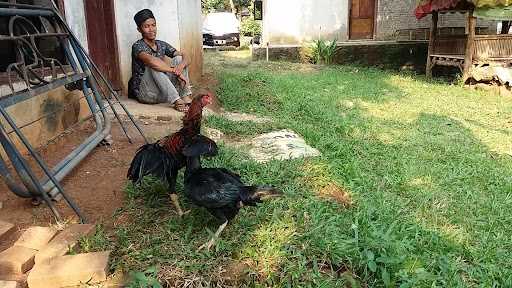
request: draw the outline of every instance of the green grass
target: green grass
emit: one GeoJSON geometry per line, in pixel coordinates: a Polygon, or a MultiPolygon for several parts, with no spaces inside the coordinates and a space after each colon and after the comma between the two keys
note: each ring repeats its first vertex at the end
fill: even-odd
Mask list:
{"type": "MultiPolygon", "coordinates": [[[[187,280],[196,285],[231,284],[222,270],[236,263],[244,263],[248,273],[240,280],[247,287],[399,287],[512,287],[512,156],[512,99],[470,90],[443,82],[427,81],[422,77],[357,67],[316,67],[308,65],[266,62],[251,63],[231,53],[207,55],[206,67],[211,67],[219,81],[217,94],[226,110],[251,113],[272,118],[275,127],[286,127],[302,135],[308,143],[322,152],[324,156],[314,159],[277,162],[261,165],[251,161],[243,152],[222,145],[219,157],[206,161],[205,166],[225,166],[241,174],[248,183],[272,184],[282,189],[287,197],[252,208],[244,209],[224,233],[217,250],[210,253],[198,253],[194,250],[206,240],[217,224],[206,212],[185,202],[192,212],[180,221],[160,191],[162,202],[146,201],[154,192],[146,191],[128,201],[123,214],[133,221],[116,228],[114,253],[115,265],[128,270],[144,271],[153,265],[160,265],[159,280],[178,286],[184,286],[187,280]],[[330,183],[343,188],[352,198],[353,204],[347,207],[319,196],[317,192],[330,183]]],[[[267,131],[268,126],[247,125],[241,128],[224,119],[208,118],[208,124],[229,134],[245,134],[267,131]]]]}
{"type": "Polygon", "coordinates": [[[265,133],[278,130],[285,128],[284,126],[277,123],[272,122],[266,123],[257,123],[250,121],[233,121],[217,115],[211,115],[206,118],[203,123],[207,126],[213,128],[221,130],[225,134],[231,137],[238,138],[244,138],[248,136],[254,136],[265,133]]]}

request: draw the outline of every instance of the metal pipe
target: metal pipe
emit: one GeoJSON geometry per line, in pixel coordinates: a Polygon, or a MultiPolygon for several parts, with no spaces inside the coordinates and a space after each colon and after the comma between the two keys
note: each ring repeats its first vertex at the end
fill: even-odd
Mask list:
{"type": "MultiPolygon", "coordinates": [[[[54,215],[59,222],[61,219],[59,212],[56,209],[52,201],[47,194],[43,192],[41,185],[38,181],[37,177],[32,173],[29,166],[19,152],[9,143],[7,143],[7,149],[11,150],[12,148],[11,160],[14,166],[20,164],[23,168],[18,171],[26,171],[27,175],[31,182],[36,187],[36,191],[41,191],[40,195],[47,204],[54,215]]],[[[4,118],[13,129],[16,129],[14,122],[7,113],[4,108],[0,106],[0,112],[4,118]]],[[[18,129],[17,134],[30,152],[36,157],[33,150],[27,140],[18,129]]],[[[0,125],[1,134],[5,134],[4,127],[0,125]]],[[[21,176],[23,174],[18,174],[21,176]]]]}
{"type": "Polygon", "coordinates": [[[5,162],[1,156],[0,154],[0,177],[7,185],[12,192],[18,196],[22,198],[29,198],[33,197],[31,193],[30,193],[25,189],[19,186],[16,182],[14,178],[9,171],[5,162]]]}
{"type": "MultiPolygon", "coordinates": [[[[56,179],[61,180],[85,158],[104,138],[110,134],[111,128],[111,123],[104,111],[100,96],[97,91],[97,87],[91,79],[92,74],[88,67],[81,52],[76,53],[77,48],[77,44],[75,41],[71,41],[71,45],[76,54],[79,64],[84,72],[88,75],[86,78],[88,83],[92,88],[92,89],[88,88],[85,82],[82,83],[82,92],[86,95],[86,99],[95,119],[96,125],[96,132],[91,136],[58,164],[53,170],[56,179]],[[88,91],[90,89],[96,98],[96,102],[100,105],[100,111],[103,117],[103,121],[96,112],[95,104],[88,91]]],[[[57,195],[58,191],[55,191],[55,186],[48,178],[43,186],[46,191],[50,191],[50,195],[53,197],[57,195]]]]}
{"type": "MultiPolygon", "coordinates": [[[[8,114],[3,107],[0,106],[0,112],[4,118],[15,131],[17,135],[39,165],[47,176],[49,177],[61,194],[67,203],[75,212],[79,217],[82,223],[86,222],[85,218],[80,211],[80,210],[70,198],[64,193],[63,194],[63,189],[58,181],[54,177],[51,172],[42,159],[35,150],[30,144],[27,138],[21,132],[17,127],[13,120],[8,114]]],[[[41,195],[46,202],[51,206],[51,201],[48,196],[44,191],[41,185],[34,175],[31,175],[32,180],[36,185],[39,191],[42,191],[41,195]]],[[[56,210],[55,214],[60,216],[56,210]]]]}
{"type": "Polygon", "coordinates": [[[44,16],[49,17],[54,16],[54,12],[50,10],[36,9],[38,10],[26,9],[5,8],[0,8],[0,16],[44,16]]]}
{"type": "MultiPolygon", "coordinates": [[[[56,15],[61,21],[61,22],[69,33],[72,39],[78,43],[78,47],[88,60],[92,67],[95,69],[102,80],[107,86],[111,93],[118,102],[123,110],[129,118],[145,141],[145,143],[149,143],[145,135],[142,130],[124,104],[120,100],[119,96],[115,92],[113,88],[110,83],[92,60],[80,43],[78,39],[65,20],[58,12],[57,14],[58,8],[53,1],[52,3],[54,8],[53,9],[56,15]]],[[[120,124],[123,125],[121,119],[117,118],[120,124]]],[[[111,105],[111,109],[114,111],[115,107],[111,105]]],[[[118,113],[113,113],[116,114],[118,113]]]]}
{"type": "Polygon", "coordinates": [[[11,3],[5,2],[0,2],[0,6],[13,7],[24,9],[32,9],[36,8],[40,10],[48,10],[53,11],[53,9],[48,7],[40,6],[36,5],[24,4],[11,3]]]}

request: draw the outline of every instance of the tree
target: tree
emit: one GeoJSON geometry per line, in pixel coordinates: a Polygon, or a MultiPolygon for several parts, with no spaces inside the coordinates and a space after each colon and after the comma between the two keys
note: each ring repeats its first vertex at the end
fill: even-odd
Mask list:
{"type": "Polygon", "coordinates": [[[239,16],[242,10],[242,9],[251,6],[252,0],[201,0],[202,5],[202,9],[204,13],[221,10],[231,10],[231,12],[239,16]]]}

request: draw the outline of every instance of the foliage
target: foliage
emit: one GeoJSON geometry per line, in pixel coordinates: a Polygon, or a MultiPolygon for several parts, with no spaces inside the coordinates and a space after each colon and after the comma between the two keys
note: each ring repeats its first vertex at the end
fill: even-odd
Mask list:
{"type": "Polygon", "coordinates": [[[329,41],[321,40],[317,40],[312,43],[307,43],[303,44],[299,51],[299,55],[302,62],[306,63],[321,64],[332,64],[334,61],[335,54],[337,50],[337,40],[329,41]]]}
{"type": "MultiPolygon", "coordinates": [[[[321,151],[322,157],[260,164],[251,160],[243,146],[220,146],[219,156],[204,161],[205,167],[226,167],[241,175],[246,182],[273,185],[284,191],[286,197],[254,207],[244,207],[223,233],[215,250],[197,252],[197,248],[208,240],[218,224],[206,211],[193,205],[181,194],[183,209],[192,211],[180,220],[167,197],[159,207],[147,202],[161,189],[147,189],[144,185],[129,188],[130,195],[121,215],[127,219],[114,227],[113,265],[129,271],[144,271],[148,266],[159,264],[158,281],[172,287],[512,287],[510,242],[512,215],[512,169],[510,121],[512,98],[471,90],[409,74],[396,74],[376,69],[353,66],[320,66],[278,62],[255,62],[240,58],[240,52],[229,51],[224,53],[207,53],[204,64],[218,81],[217,95],[225,110],[255,114],[271,118],[275,124],[256,125],[232,123],[221,118],[208,117],[205,124],[222,130],[229,137],[239,133],[244,140],[267,129],[285,127],[303,136],[307,143],[321,151]],[[348,207],[334,199],[324,197],[333,186],[351,196],[354,205],[348,207]],[[241,282],[227,283],[235,278],[241,282]]],[[[179,175],[177,191],[182,192],[183,177],[179,175]]]]}
{"type": "Polygon", "coordinates": [[[257,21],[255,20],[251,17],[244,19],[241,21],[240,32],[242,35],[247,36],[253,37],[257,35],[261,35],[261,24],[257,21]]]}
{"type": "Polygon", "coordinates": [[[131,272],[130,274],[131,278],[129,283],[128,283],[126,287],[129,288],[162,288],[162,285],[158,282],[157,277],[157,267],[151,267],[149,268],[143,272],[131,272]]]}
{"type": "MultiPolygon", "coordinates": [[[[202,8],[203,12],[205,13],[217,11],[231,11],[231,5],[230,0],[201,0],[202,8]]],[[[246,8],[251,6],[252,2],[251,0],[232,0],[233,2],[234,7],[233,8],[237,11],[241,11],[242,8],[246,8]]]]}
{"type": "Polygon", "coordinates": [[[206,13],[213,12],[219,10],[224,10],[229,9],[229,2],[225,0],[201,0],[202,8],[203,12],[206,13]]]}

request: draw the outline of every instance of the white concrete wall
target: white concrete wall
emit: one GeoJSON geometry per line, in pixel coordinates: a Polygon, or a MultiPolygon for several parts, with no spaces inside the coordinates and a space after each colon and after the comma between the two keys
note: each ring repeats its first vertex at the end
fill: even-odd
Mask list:
{"type": "Polygon", "coordinates": [[[263,10],[263,41],[271,44],[294,44],[319,39],[336,39],[340,41],[348,40],[348,22],[349,0],[343,0],[264,0],[263,10]]]}
{"type": "Polygon", "coordinates": [[[122,0],[115,0],[115,4],[116,24],[119,54],[119,58],[122,83],[124,87],[123,91],[126,95],[127,84],[131,75],[131,45],[140,38],[140,34],[137,30],[133,17],[137,11],[147,8],[152,10],[156,19],[158,27],[158,39],[165,41],[169,43],[180,50],[179,24],[178,26],[177,0],[122,0]]]}
{"type": "Polygon", "coordinates": [[[185,52],[190,58],[192,63],[191,64],[189,73],[192,81],[199,81],[202,75],[203,56],[202,39],[202,26],[201,1],[197,0],[178,0],[178,17],[179,21],[180,43],[181,44],[179,49],[185,52]]]}
{"type": "Polygon", "coordinates": [[[65,10],[65,14],[66,20],[70,28],[77,37],[84,48],[88,51],[88,44],[86,22],[85,13],[84,0],[65,0],[64,2],[65,10]]]}

